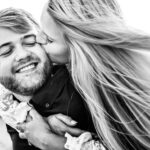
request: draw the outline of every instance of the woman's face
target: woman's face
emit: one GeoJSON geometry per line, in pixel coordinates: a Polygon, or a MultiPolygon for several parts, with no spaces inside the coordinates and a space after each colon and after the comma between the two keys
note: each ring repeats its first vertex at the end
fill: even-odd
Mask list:
{"type": "Polygon", "coordinates": [[[47,52],[50,56],[51,60],[56,63],[67,63],[68,61],[68,56],[69,54],[68,49],[64,36],[63,31],[60,26],[60,25],[57,24],[49,13],[48,14],[47,8],[48,4],[46,4],[46,5],[43,9],[41,17],[41,21],[42,29],[43,30],[45,34],[47,34],[51,42],[45,46],[45,48],[47,52]]]}

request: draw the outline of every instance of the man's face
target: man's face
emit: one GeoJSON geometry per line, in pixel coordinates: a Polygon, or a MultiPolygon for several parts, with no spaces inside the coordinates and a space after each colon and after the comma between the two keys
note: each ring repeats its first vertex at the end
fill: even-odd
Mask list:
{"type": "Polygon", "coordinates": [[[0,27],[0,83],[1,83],[7,88],[15,93],[16,93],[24,95],[31,95],[42,86],[48,76],[50,72],[50,63],[48,58],[43,48],[40,44],[36,43],[36,40],[35,31],[31,31],[25,34],[19,34],[12,31],[8,29],[0,27]]]}

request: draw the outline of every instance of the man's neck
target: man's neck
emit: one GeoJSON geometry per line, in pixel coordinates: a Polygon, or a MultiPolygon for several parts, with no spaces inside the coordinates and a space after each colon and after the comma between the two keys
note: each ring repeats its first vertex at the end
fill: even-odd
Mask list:
{"type": "Polygon", "coordinates": [[[32,96],[27,96],[21,95],[14,93],[13,93],[16,98],[20,101],[29,102],[31,100],[32,96]]]}

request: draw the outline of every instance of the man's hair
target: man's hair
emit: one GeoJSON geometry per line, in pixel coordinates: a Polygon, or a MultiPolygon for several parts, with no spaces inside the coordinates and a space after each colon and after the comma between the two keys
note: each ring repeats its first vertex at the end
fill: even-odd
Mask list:
{"type": "Polygon", "coordinates": [[[38,31],[39,27],[38,25],[33,18],[32,15],[25,11],[20,9],[10,8],[6,8],[8,9],[4,9],[0,11],[0,27],[3,27],[11,30],[17,33],[25,33],[29,31],[34,27],[37,28],[38,31]]]}

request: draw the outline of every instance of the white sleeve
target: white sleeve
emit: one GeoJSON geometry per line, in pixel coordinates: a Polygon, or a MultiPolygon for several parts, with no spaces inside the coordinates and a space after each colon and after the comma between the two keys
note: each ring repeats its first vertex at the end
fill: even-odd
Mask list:
{"type": "Polygon", "coordinates": [[[32,107],[27,104],[27,102],[20,102],[20,103],[13,99],[13,96],[11,92],[10,92],[1,85],[0,86],[0,115],[5,123],[12,127],[16,129],[16,125],[19,123],[21,123],[25,121],[28,113],[28,111],[30,111],[32,107]]]}
{"type": "Polygon", "coordinates": [[[79,137],[72,137],[70,134],[66,133],[65,136],[67,139],[66,143],[65,143],[64,147],[69,150],[106,150],[106,149],[103,144],[99,141],[94,141],[96,140],[92,139],[92,136],[90,132],[86,132],[82,133],[79,137]]]}

